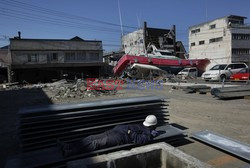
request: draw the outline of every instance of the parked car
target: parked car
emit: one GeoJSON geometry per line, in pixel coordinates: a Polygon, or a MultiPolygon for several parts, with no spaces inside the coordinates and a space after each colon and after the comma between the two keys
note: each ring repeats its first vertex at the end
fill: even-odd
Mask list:
{"type": "Polygon", "coordinates": [[[235,81],[245,81],[250,79],[250,68],[244,68],[242,69],[237,73],[232,75],[231,74],[230,80],[235,81]]]}
{"type": "Polygon", "coordinates": [[[177,74],[178,76],[187,77],[197,77],[198,75],[198,71],[196,67],[193,67],[189,68],[185,68],[182,70],[177,74]]]}
{"type": "Polygon", "coordinates": [[[216,65],[210,69],[210,70],[203,73],[202,75],[202,79],[204,79],[206,81],[218,81],[222,80],[229,79],[231,75],[236,73],[240,71],[243,68],[247,68],[247,65],[244,63],[233,63],[229,64],[220,64],[216,65]]]}

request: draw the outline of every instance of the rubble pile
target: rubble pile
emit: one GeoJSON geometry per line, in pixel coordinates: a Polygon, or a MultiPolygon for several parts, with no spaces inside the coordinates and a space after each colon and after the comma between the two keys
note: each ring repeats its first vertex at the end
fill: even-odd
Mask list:
{"type": "Polygon", "coordinates": [[[106,95],[115,95],[117,91],[116,89],[112,90],[101,90],[103,89],[97,90],[91,90],[87,87],[86,83],[87,82],[82,80],[78,80],[75,82],[69,83],[65,80],[60,80],[62,81],[58,81],[51,84],[45,84],[47,85],[43,86],[43,90],[46,92],[48,92],[48,94],[52,100],[64,99],[71,98],[75,98],[80,99],[86,97],[96,97],[106,95]]]}
{"type": "Polygon", "coordinates": [[[86,81],[82,80],[79,79],[75,81],[69,82],[64,79],[65,80],[60,80],[53,83],[49,83],[29,84],[23,84],[21,85],[17,83],[13,84],[6,84],[2,86],[0,90],[9,90],[30,89],[41,89],[47,94],[50,99],[54,100],[58,100],[72,98],[81,99],[85,97],[94,97],[110,95],[115,95],[117,92],[116,88],[115,88],[111,90],[105,90],[96,86],[95,89],[91,89],[87,86],[86,81]]]}

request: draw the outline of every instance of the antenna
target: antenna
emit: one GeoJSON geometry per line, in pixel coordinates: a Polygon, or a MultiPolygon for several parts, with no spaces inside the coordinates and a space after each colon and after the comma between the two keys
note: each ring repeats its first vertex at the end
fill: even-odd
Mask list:
{"type": "Polygon", "coordinates": [[[120,1],[118,0],[118,6],[119,12],[119,16],[121,28],[121,35],[123,36],[124,35],[123,32],[122,20],[121,13],[120,5],[120,1]]]}
{"type": "Polygon", "coordinates": [[[205,0],[205,9],[206,17],[206,21],[208,21],[208,15],[207,4],[207,0],[205,0]]]}
{"type": "Polygon", "coordinates": [[[141,24],[138,14],[135,16],[137,16],[138,28],[141,28],[141,24]]]}

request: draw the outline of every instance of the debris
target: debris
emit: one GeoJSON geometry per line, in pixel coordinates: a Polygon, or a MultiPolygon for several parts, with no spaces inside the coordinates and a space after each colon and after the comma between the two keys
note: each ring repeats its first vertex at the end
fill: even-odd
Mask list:
{"type": "Polygon", "coordinates": [[[194,93],[199,92],[200,94],[204,94],[208,92],[210,92],[211,88],[211,87],[204,85],[191,85],[193,86],[189,86],[184,89],[183,90],[187,93],[194,93]]]}
{"type": "Polygon", "coordinates": [[[220,99],[227,99],[234,98],[238,98],[246,96],[250,96],[250,86],[237,86],[235,87],[214,88],[211,90],[211,94],[220,99]]]}
{"type": "Polygon", "coordinates": [[[64,79],[52,83],[48,83],[28,84],[23,84],[25,83],[24,81],[22,85],[16,85],[19,83],[13,83],[0,85],[0,89],[1,88],[5,90],[12,90],[25,88],[26,89],[41,89],[48,95],[51,100],[60,101],[63,99],[74,98],[81,99],[85,97],[96,97],[106,95],[115,95],[117,92],[116,87],[112,88],[114,89],[107,90],[103,90],[102,86],[98,86],[98,82],[95,83],[97,83],[95,89],[91,89],[87,87],[86,81],[84,80],[79,79],[75,81],[69,82],[64,79]]]}
{"type": "Polygon", "coordinates": [[[199,140],[200,141],[223,150],[229,153],[237,156],[248,161],[249,163],[250,159],[250,145],[245,143],[243,143],[237,140],[232,139],[228,137],[214,133],[210,131],[206,130],[207,131],[203,131],[197,132],[192,135],[193,137],[194,138],[199,140]]]}

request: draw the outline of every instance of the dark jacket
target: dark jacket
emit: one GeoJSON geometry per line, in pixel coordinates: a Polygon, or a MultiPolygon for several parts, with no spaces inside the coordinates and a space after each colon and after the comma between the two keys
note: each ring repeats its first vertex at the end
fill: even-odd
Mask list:
{"type": "Polygon", "coordinates": [[[113,131],[117,132],[119,137],[114,137],[112,138],[122,139],[124,145],[125,144],[132,143],[137,144],[139,145],[148,143],[152,138],[151,133],[151,131],[149,127],[145,127],[144,125],[140,124],[131,124],[127,125],[119,125],[113,128],[113,131]],[[131,133],[128,133],[129,132],[131,133]]]}

